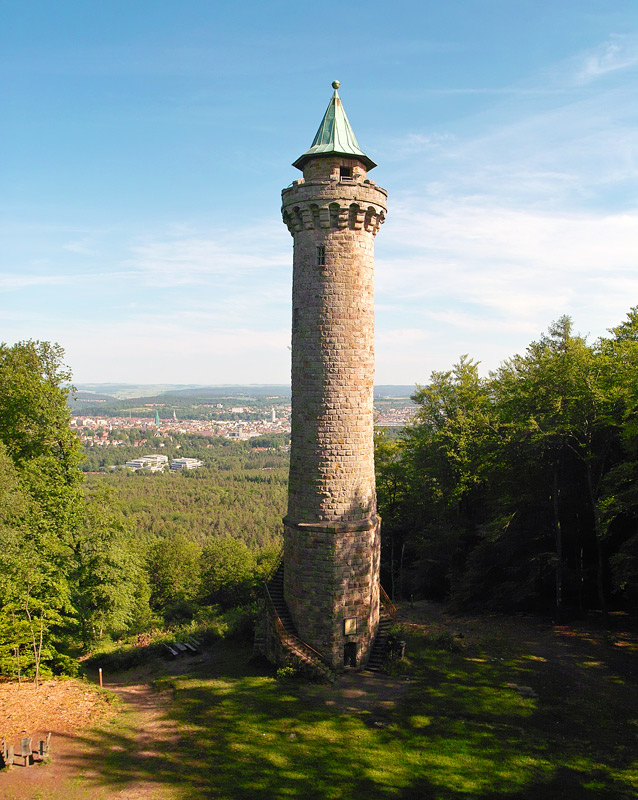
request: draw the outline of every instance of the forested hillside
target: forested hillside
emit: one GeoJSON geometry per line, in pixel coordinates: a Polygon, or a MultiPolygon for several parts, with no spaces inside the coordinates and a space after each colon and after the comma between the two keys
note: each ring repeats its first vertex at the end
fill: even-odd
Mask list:
{"type": "Polygon", "coordinates": [[[103,640],[210,615],[211,609],[232,607],[255,599],[260,579],[270,570],[280,548],[281,520],[284,512],[287,456],[277,450],[265,451],[246,444],[192,437],[173,442],[174,455],[201,454],[207,466],[191,473],[146,475],[109,471],[84,477],[81,468],[89,458],[99,470],[103,452],[82,452],[77,437],[70,431],[67,401],[69,376],[60,346],[31,341],[0,347],[0,674],[39,678],[53,673],[73,673],[77,668],[76,656],[103,640]]]}
{"type": "Polygon", "coordinates": [[[417,421],[398,441],[378,440],[377,453],[379,504],[382,516],[386,580],[397,595],[452,599],[459,606],[487,609],[551,611],[557,607],[577,609],[637,608],[638,589],[638,306],[609,336],[591,344],[573,333],[571,321],[565,316],[551,326],[546,334],[485,379],[479,375],[478,364],[465,355],[450,371],[433,373],[428,385],[418,388],[413,398],[419,407],[417,421]]]}
{"type": "Polygon", "coordinates": [[[251,464],[245,465],[238,456],[235,469],[204,468],[194,471],[183,471],[178,474],[137,474],[118,472],[107,475],[89,475],[86,481],[90,490],[101,486],[111,488],[120,503],[124,517],[131,523],[140,539],[145,540],[155,537],[165,537],[180,533],[193,542],[203,544],[209,536],[231,536],[243,541],[253,549],[279,543],[286,500],[287,472],[286,467],[266,468],[251,464]]]}

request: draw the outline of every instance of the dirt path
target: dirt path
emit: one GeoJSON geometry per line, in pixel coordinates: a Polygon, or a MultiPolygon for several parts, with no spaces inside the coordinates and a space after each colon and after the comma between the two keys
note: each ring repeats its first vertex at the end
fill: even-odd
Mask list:
{"type": "MultiPolygon", "coordinates": [[[[120,711],[99,727],[93,735],[87,728],[69,729],[59,725],[52,728],[52,758],[48,764],[37,764],[27,768],[16,766],[0,775],[0,800],[174,800],[176,791],[148,781],[130,782],[130,775],[136,773],[135,764],[145,765],[139,771],[140,775],[148,775],[149,765],[154,762],[160,767],[164,753],[171,748],[177,736],[176,726],[166,717],[171,698],[169,693],[159,693],[153,690],[148,682],[112,683],[107,686],[121,700],[120,711]],[[104,763],[113,764],[109,774],[109,786],[104,785],[104,763]],[[118,762],[126,766],[118,771],[118,762]]],[[[67,713],[72,714],[72,705],[67,713]]]]}

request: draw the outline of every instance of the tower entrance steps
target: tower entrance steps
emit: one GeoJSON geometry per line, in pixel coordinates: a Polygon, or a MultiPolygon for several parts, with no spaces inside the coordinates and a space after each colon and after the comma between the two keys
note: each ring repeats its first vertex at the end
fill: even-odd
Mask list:
{"type": "Polygon", "coordinates": [[[266,585],[267,591],[278,616],[287,632],[293,636],[298,637],[298,633],[291,616],[284,597],[284,564],[282,560],[271,578],[266,585]]]}
{"type": "Polygon", "coordinates": [[[335,676],[332,668],[323,656],[299,637],[284,597],[284,564],[282,560],[270,579],[265,584],[265,594],[267,621],[268,626],[275,636],[279,645],[275,657],[270,659],[278,663],[284,662],[291,657],[332,682],[335,676]]]}
{"type": "Polygon", "coordinates": [[[367,670],[378,673],[384,672],[385,668],[386,658],[388,654],[388,639],[392,623],[390,616],[383,612],[379,620],[378,631],[366,667],[367,670]]]}
{"type": "Polygon", "coordinates": [[[381,585],[380,585],[380,593],[381,609],[377,633],[366,667],[370,672],[380,673],[386,670],[388,656],[390,655],[390,638],[393,626],[398,623],[398,613],[397,609],[381,585]]]}

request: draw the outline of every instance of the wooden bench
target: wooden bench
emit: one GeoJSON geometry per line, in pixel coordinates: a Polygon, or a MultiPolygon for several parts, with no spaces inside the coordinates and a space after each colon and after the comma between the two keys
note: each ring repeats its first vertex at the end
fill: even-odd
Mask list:
{"type": "Polygon", "coordinates": [[[50,744],[52,735],[50,731],[45,740],[39,740],[38,753],[40,760],[44,761],[45,759],[49,758],[51,751],[51,746],[50,744]]]}
{"type": "Polygon", "coordinates": [[[201,643],[193,637],[188,637],[190,638],[183,641],[185,642],[171,642],[171,644],[164,643],[164,647],[172,657],[177,657],[186,654],[195,654],[199,652],[199,647],[201,643]]]}
{"type": "Polygon", "coordinates": [[[1,753],[3,762],[3,766],[8,767],[14,764],[14,745],[8,745],[4,739],[2,742],[2,751],[1,753]]]}
{"type": "MultiPolygon", "coordinates": [[[[32,747],[32,737],[21,737],[20,744],[17,754],[13,745],[9,745],[3,739],[0,754],[2,756],[3,766],[7,767],[17,765],[16,758],[23,758],[23,766],[28,767],[34,762],[34,753],[32,747]]],[[[51,738],[52,734],[50,731],[45,740],[39,740],[37,749],[35,753],[39,758],[42,762],[50,756],[51,748],[51,738]]]]}
{"type": "Polygon", "coordinates": [[[20,755],[24,760],[24,766],[27,767],[32,763],[32,737],[22,737],[20,741],[20,755]]]}

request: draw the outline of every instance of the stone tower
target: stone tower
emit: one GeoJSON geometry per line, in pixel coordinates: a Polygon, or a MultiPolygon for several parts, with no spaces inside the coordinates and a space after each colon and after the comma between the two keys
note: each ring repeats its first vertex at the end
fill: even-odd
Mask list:
{"type": "Polygon", "coordinates": [[[373,435],[374,342],[373,253],[374,238],[385,218],[387,192],[369,180],[366,173],[377,165],[360,150],[337,91],[339,82],[333,82],[334,93],[311,147],[293,163],[304,175],[282,192],[282,217],[294,239],[292,346],[292,430],[288,509],[284,522],[284,597],[301,639],[313,647],[335,668],[366,664],[377,629],[379,618],[380,523],[376,513],[373,435]]]}

